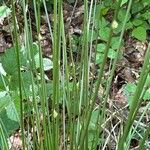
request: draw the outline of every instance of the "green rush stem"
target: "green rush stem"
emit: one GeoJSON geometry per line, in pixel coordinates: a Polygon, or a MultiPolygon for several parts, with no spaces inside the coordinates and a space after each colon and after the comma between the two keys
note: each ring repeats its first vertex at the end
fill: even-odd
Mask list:
{"type": "Polygon", "coordinates": [[[28,57],[30,68],[31,72],[30,70],[31,82],[32,93],[33,103],[33,113],[34,111],[32,119],[33,130],[35,131],[35,127],[34,123],[36,120],[37,132],[36,130],[38,139],[37,141],[37,138],[35,136],[36,134],[33,134],[33,140],[36,144],[35,145],[41,144],[39,143],[41,139],[40,137],[41,133],[40,122],[40,118],[37,103],[35,94],[34,83],[35,82],[34,78],[34,74],[36,74],[36,70],[34,62],[33,49],[32,32],[31,25],[31,21],[29,18],[29,25],[28,23],[26,11],[26,5],[25,1],[22,1],[23,5],[24,22],[25,39],[25,45],[27,49],[28,53],[27,57],[28,57]],[[36,117],[33,116],[35,115],[36,117]]]}
{"type": "Polygon", "coordinates": [[[72,60],[70,60],[72,64],[73,84],[73,88],[72,92],[73,90],[72,96],[73,98],[71,99],[72,103],[70,105],[70,109],[74,110],[73,111],[72,116],[71,113],[69,117],[70,121],[70,150],[72,150],[73,149],[73,146],[75,146],[74,148],[77,149],[76,146],[77,148],[76,140],[77,142],[77,138],[74,137],[78,134],[75,133],[75,129],[76,115],[75,117],[78,107],[79,103],[78,99],[79,99],[78,89],[79,90],[77,86],[78,86],[77,84],[76,73],[76,69],[77,69],[75,65],[75,62],[73,58],[73,52],[71,42],[71,35],[69,35],[69,43],[70,55],[70,59],[72,60]]]}
{"type": "MultiPolygon", "coordinates": [[[[119,41],[118,45],[117,54],[115,59],[113,63],[110,75],[108,82],[108,84],[106,88],[106,90],[104,94],[105,95],[104,98],[104,102],[103,106],[102,111],[103,112],[100,119],[101,120],[100,123],[101,124],[98,124],[99,117],[98,115],[97,121],[97,125],[99,125],[100,127],[101,130],[101,125],[102,125],[104,119],[103,118],[105,115],[106,106],[107,100],[111,86],[112,82],[116,67],[119,56],[119,54],[120,50],[123,37],[125,30],[125,28],[127,21],[128,16],[131,8],[132,2],[132,0],[130,0],[128,5],[127,10],[123,24],[121,32],[119,41]]],[[[100,112],[100,106],[99,108],[99,114],[100,112]]],[[[98,135],[97,138],[98,140],[98,135]]],[[[96,127],[98,128],[98,126],[96,127]]]]}
{"type": "Polygon", "coordinates": [[[44,136],[45,140],[44,141],[44,147],[47,147],[48,149],[50,141],[49,137],[50,138],[48,134],[49,134],[50,131],[48,130],[49,128],[47,126],[46,117],[49,117],[47,116],[48,114],[46,112],[46,94],[47,96],[46,91],[44,74],[43,65],[43,61],[42,54],[41,43],[40,45],[41,41],[40,26],[41,21],[40,20],[41,15],[40,14],[40,0],[36,1],[34,0],[35,15],[36,21],[37,32],[38,38],[39,53],[40,69],[41,84],[40,85],[41,93],[40,97],[41,101],[41,105],[43,114],[43,120],[44,136]]]}
{"type": "MultiPolygon", "coordinates": [[[[84,20],[83,35],[83,39],[82,37],[83,42],[82,46],[81,61],[81,65],[79,77],[81,79],[80,84],[80,95],[78,108],[79,110],[79,114],[81,114],[81,109],[83,104],[84,105],[86,106],[88,102],[88,74],[89,74],[88,71],[88,36],[87,38],[88,34],[88,7],[87,0],[84,0],[84,20]]],[[[77,129],[76,140],[79,144],[80,138],[79,138],[80,136],[80,119],[78,116],[77,125],[77,129]]],[[[84,121],[82,124],[82,128],[84,125],[84,121]]]]}
{"type": "MultiPolygon", "coordinates": [[[[53,33],[54,37],[53,48],[53,69],[54,67],[53,72],[53,94],[52,109],[52,114],[53,114],[54,109],[55,111],[55,105],[57,101],[59,96],[57,95],[59,94],[58,91],[60,89],[56,89],[59,87],[57,80],[59,81],[59,72],[58,67],[59,65],[58,58],[57,54],[59,50],[58,51],[57,36],[57,21],[58,23],[57,16],[57,2],[58,4],[57,0],[52,1],[54,2],[54,24],[53,31],[54,29],[53,33]]],[[[57,143],[57,139],[56,137],[57,131],[55,123],[55,118],[52,116],[53,130],[53,143],[54,141],[53,150],[57,149],[56,148],[57,143]]]]}
{"type": "Polygon", "coordinates": [[[52,41],[53,44],[53,35],[51,25],[49,18],[49,17],[46,4],[45,0],[43,0],[43,3],[46,15],[48,25],[50,33],[50,37],[52,41]]]}
{"type": "MultiPolygon", "coordinates": [[[[111,29],[109,34],[109,38],[105,49],[104,52],[104,56],[103,61],[101,65],[100,70],[98,77],[98,81],[96,85],[96,89],[94,95],[92,99],[92,101],[90,105],[91,105],[89,110],[85,111],[88,112],[87,115],[84,126],[82,126],[81,131],[82,131],[79,140],[80,138],[79,145],[79,149],[82,149],[84,142],[84,141],[87,131],[91,117],[91,116],[94,106],[97,96],[99,90],[99,86],[100,86],[103,75],[104,67],[106,63],[107,59],[107,57],[109,49],[111,42],[111,41],[113,34],[113,30],[114,30],[111,24],[111,29]]],[[[113,21],[116,21],[119,9],[120,9],[120,5],[122,1],[123,0],[119,0],[117,4],[113,21]]]]}
{"type": "MultiPolygon", "coordinates": [[[[55,110],[58,114],[59,108],[58,108],[60,96],[60,57],[61,39],[61,22],[60,24],[62,9],[62,0],[54,0],[54,26],[53,33],[54,37],[53,48],[53,81],[53,100],[52,104],[53,112],[53,114],[55,110]]],[[[59,122],[59,117],[58,115],[55,119],[53,115],[53,125],[54,133],[53,131],[54,138],[53,136],[54,144],[54,150],[57,149],[58,149],[59,141],[59,127],[58,120],[59,122]]]]}
{"type": "MultiPolygon", "coordinates": [[[[63,75],[62,79],[63,91],[63,120],[62,118],[63,122],[63,147],[65,150],[67,146],[66,133],[66,122],[65,118],[66,120],[65,109],[65,105],[68,104],[68,100],[70,103],[70,99],[69,84],[69,75],[67,63],[66,45],[66,39],[65,34],[64,27],[63,12],[61,7],[61,19],[60,24],[61,22],[62,39],[63,58],[63,75]],[[68,95],[67,96],[66,91],[65,84],[67,87],[67,91],[68,95]]],[[[67,109],[70,117],[69,109],[68,106],[67,109]]]]}
{"type": "Polygon", "coordinates": [[[20,58],[19,43],[17,30],[16,15],[15,6],[15,2],[12,0],[11,0],[12,8],[12,14],[14,29],[13,40],[15,41],[13,41],[15,44],[15,48],[17,59],[16,57],[17,61],[18,74],[19,84],[19,89],[20,105],[20,116],[21,124],[22,144],[23,150],[25,150],[25,141],[24,126],[24,121],[23,106],[23,98],[22,91],[21,76],[21,71],[20,69],[21,65],[20,58]]]}
{"type": "MultiPolygon", "coordinates": [[[[53,149],[53,145],[52,138],[53,140],[52,135],[52,134],[51,130],[52,132],[51,128],[50,115],[50,113],[48,105],[48,101],[46,100],[47,115],[48,121],[47,119],[48,123],[48,128],[47,128],[49,133],[48,138],[49,136],[48,147],[51,149],[53,149]]],[[[53,44],[53,36],[50,22],[47,9],[45,0],[43,0],[43,3],[46,15],[47,19],[47,21],[50,33],[51,36],[50,37],[52,41],[53,44]]]]}
{"type": "Polygon", "coordinates": [[[84,33],[83,40],[83,45],[82,49],[83,53],[83,61],[84,59],[83,66],[83,76],[84,74],[83,81],[84,79],[83,84],[83,103],[86,104],[87,104],[88,100],[88,86],[89,88],[88,83],[88,73],[89,75],[88,70],[88,5],[87,0],[84,0],[84,31],[83,35],[84,33]]]}

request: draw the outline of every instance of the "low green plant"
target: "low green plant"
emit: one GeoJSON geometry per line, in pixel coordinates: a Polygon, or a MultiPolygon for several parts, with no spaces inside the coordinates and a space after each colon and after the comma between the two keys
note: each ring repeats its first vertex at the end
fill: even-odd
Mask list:
{"type": "MultiPolygon", "coordinates": [[[[138,1],[134,1],[130,12],[128,16],[126,27],[126,30],[132,30],[131,35],[132,37],[137,39],[141,41],[145,41],[147,38],[147,31],[149,28],[150,18],[148,17],[149,15],[149,6],[150,2],[149,1],[141,0],[143,1],[136,0],[138,1]]],[[[118,14],[118,27],[115,32],[117,34],[121,32],[122,28],[122,26],[124,18],[126,11],[126,6],[127,0],[123,1],[122,2],[122,10],[121,8],[118,14]]],[[[113,4],[113,6],[109,0],[107,0],[101,5],[100,3],[98,6],[99,10],[101,10],[100,12],[101,16],[103,16],[107,15],[107,13],[113,9],[115,9],[115,4],[113,4]]],[[[102,30],[101,37],[102,35],[102,39],[106,40],[108,37],[105,37],[105,35],[107,36],[109,31],[108,32],[109,28],[106,25],[108,24],[104,23],[101,29],[102,30]],[[106,30],[103,30],[104,29],[106,30]]],[[[107,22],[106,19],[103,18],[104,22],[107,22]]]]}

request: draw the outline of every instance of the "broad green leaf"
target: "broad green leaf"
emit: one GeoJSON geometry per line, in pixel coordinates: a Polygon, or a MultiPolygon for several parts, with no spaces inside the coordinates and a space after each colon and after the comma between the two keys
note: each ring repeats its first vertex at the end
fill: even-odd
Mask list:
{"type": "Polygon", "coordinates": [[[24,88],[29,90],[29,86],[31,85],[31,76],[29,72],[27,70],[26,72],[22,72],[21,74],[22,76],[22,80],[24,88]]]}
{"type": "Polygon", "coordinates": [[[8,135],[12,134],[15,130],[19,128],[19,123],[10,119],[11,118],[8,118],[6,111],[5,109],[4,112],[3,110],[0,114],[0,117],[5,127],[6,131],[8,134],[8,135]]]}
{"type": "MultiPolygon", "coordinates": [[[[88,146],[90,150],[91,148],[94,136],[97,132],[97,127],[96,129],[97,125],[97,118],[99,114],[100,116],[99,111],[100,110],[96,110],[92,112],[91,119],[89,124],[88,133],[88,146]]],[[[99,124],[99,119],[98,122],[99,124]]]]}
{"type": "MultiPolygon", "coordinates": [[[[15,108],[17,112],[17,113],[19,116],[20,118],[20,99],[19,90],[15,90],[17,91],[12,91],[11,94],[11,99],[12,99],[15,106],[15,108]]],[[[26,98],[27,100],[27,98],[23,95],[23,99],[25,99],[26,98]]],[[[28,101],[29,99],[28,97],[28,99],[28,101]]]]}
{"type": "Polygon", "coordinates": [[[125,4],[125,2],[126,4],[128,0],[122,0],[121,5],[121,6],[125,4]]]}
{"type": "MultiPolygon", "coordinates": [[[[98,55],[101,55],[103,54],[106,47],[106,45],[101,43],[102,44],[98,44],[97,47],[97,52],[99,52],[98,55]],[[102,54],[100,54],[100,53],[101,53],[102,54]]],[[[108,53],[108,57],[112,59],[114,59],[116,56],[116,51],[110,48],[108,53]]],[[[116,42],[116,44],[117,44],[117,43],[116,42]]]]}
{"type": "Polygon", "coordinates": [[[16,54],[14,48],[10,48],[12,49],[7,49],[5,53],[2,58],[2,65],[7,74],[11,75],[15,73],[16,71],[17,73],[17,63],[16,54]]]}
{"type": "Polygon", "coordinates": [[[96,125],[98,124],[96,124],[97,122],[97,118],[99,114],[99,111],[97,110],[92,112],[91,120],[89,126],[89,130],[96,130],[96,125]]]}
{"type": "MultiPolygon", "coordinates": [[[[28,92],[26,94],[28,95],[30,93],[28,93],[30,89],[29,88],[30,84],[31,86],[31,78],[30,73],[26,71],[27,72],[21,72],[22,82],[23,88],[25,91],[23,92],[28,92]]],[[[19,86],[19,83],[18,74],[16,73],[14,74],[11,76],[10,75],[9,83],[9,87],[11,91],[13,91],[17,90],[19,86]]]]}
{"type": "Polygon", "coordinates": [[[124,87],[123,92],[124,90],[124,93],[127,98],[127,100],[129,104],[130,107],[131,105],[133,96],[135,92],[137,86],[135,84],[131,83],[127,83],[124,87]]]}
{"type": "Polygon", "coordinates": [[[89,131],[88,134],[88,147],[90,150],[92,146],[95,133],[89,131]]]}
{"type": "Polygon", "coordinates": [[[98,64],[102,63],[103,59],[103,54],[97,54],[96,57],[96,64],[98,64]]]}
{"type": "Polygon", "coordinates": [[[144,13],[140,16],[142,17],[146,20],[150,20],[150,12],[148,11],[144,13]]]}
{"type": "Polygon", "coordinates": [[[118,35],[121,31],[122,30],[123,22],[121,22],[117,25],[119,26],[114,30],[114,33],[118,35]]]}
{"type": "Polygon", "coordinates": [[[144,22],[142,20],[138,19],[134,19],[132,22],[134,26],[138,26],[142,24],[144,22]]]}
{"type": "Polygon", "coordinates": [[[47,71],[52,69],[53,67],[53,62],[48,58],[43,58],[44,71],[47,71]]]}
{"type": "Polygon", "coordinates": [[[143,99],[145,100],[149,100],[150,98],[150,89],[148,89],[145,93],[143,99]]]}
{"type": "MultiPolygon", "coordinates": [[[[126,10],[124,9],[120,9],[119,13],[118,14],[118,20],[121,22],[123,22],[125,18],[126,12],[126,10]]],[[[129,13],[127,20],[128,22],[131,16],[129,13]]]]}
{"type": "Polygon", "coordinates": [[[33,43],[32,46],[32,51],[30,52],[33,52],[33,56],[35,56],[39,51],[39,45],[38,47],[37,43],[33,43]]]}
{"type": "Polygon", "coordinates": [[[18,122],[19,122],[19,116],[15,107],[14,103],[12,101],[11,104],[9,104],[6,108],[7,117],[12,120],[18,122]]]}
{"type": "Polygon", "coordinates": [[[0,6],[0,19],[3,18],[7,17],[11,12],[11,10],[6,6],[0,6]]]}
{"type": "Polygon", "coordinates": [[[136,85],[133,83],[127,83],[125,87],[125,92],[127,92],[127,94],[130,93],[134,93],[136,89],[136,85]]]}
{"type": "Polygon", "coordinates": [[[102,62],[103,58],[103,53],[105,49],[106,45],[105,47],[105,44],[101,44],[103,43],[99,44],[98,43],[97,48],[96,60],[96,64],[98,64],[102,62]]]}
{"type": "MultiPolygon", "coordinates": [[[[119,26],[114,30],[114,33],[118,35],[122,30],[123,24],[123,22],[121,22],[117,25],[119,26]]],[[[126,30],[131,29],[133,28],[133,24],[131,22],[127,22],[126,26],[126,30]]]]}
{"type": "MultiPolygon", "coordinates": [[[[104,7],[105,9],[106,7],[100,4],[101,5],[97,5],[96,10],[95,23],[96,30],[98,28],[99,29],[106,26],[108,24],[108,20],[107,22],[106,20],[103,16],[104,12],[102,11],[104,7]]],[[[107,9],[106,8],[106,10],[107,10],[107,9]]],[[[105,11],[105,13],[106,13],[106,12],[105,11]]]]}
{"type": "Polygon", "coordinates": [[[39,54],[38,52],[34,57],[36,68],[39,68],[40,67],[39,54]]]}
{"type": "Polygon", "coordinates": [[[145,86],[150,86],[150,75],[148,75],[146,81],[145,86]]]}
{"type": "Polygon", "coordinates": [[[108,21],[103,17],[99,19],[99,27],[100,29],[107,26],[108,25],[108,21]]]}
{"type": "MultiPolygon", "coordinates": [[[[16,49],[12,47],[12,48],[6,50],[6,51],[2,57],[2,64],[3,68],[8,75],[12,75],[17,72],[18,72],[17,56],[15,50],[16,49]]],[[[26,60],[25,54],[24,56],[21,50],[20,52],[20,63],[21,67],[24,66],[26,66],[27,65],[26,60]]]]}
{"type": "Polygon", "coordinates": [[[101,10],[101,12],[103,16],[106,15],[109,9],[108,7],[103,7],[101,10]]]}
{"type": "Polygon", "coordinates": [[[115,50],[111,49],[109,49],[108,56],[111,60],[112,59],[116,58],[116,54],[117,54],[115,50]]]}
{"type": "Polygon", "coordinates": [[[133,28],[133,24],[130,22],[129,21],[126,25],[126,30],[131,29],[133,28]]]}
{"type": "Polygon", "coordinates": [[[107,41],[109,37],[110,29],[111,28],[106,27],[105,28],[101,28],[99,32],[100,38],[101,39],[105,41],[107,41]]]}
{"type": "Polygon", "coordinates": [[[19,81],[17,71],[16,73],[10,76],[9,77],[9,85],[8,83],[9,87],[9,90],[14,91],[18,89],[19,87],[19,81]]]}
{"type": "Polygon", "coordinates": [[[102,44],[98,44],[97,47],[97,51],[100,52],[104,52],[104,51],[106,47],[106,45],[101,43],[102,44]]]}
{"type": "MultiPolygon", "coordinates": [[[[53,86],[51,82],[48,82],[48,83],[47,82],[45,86],[46,86],[46,90],[47,92],[46,93],[47,93],[47,97],[50,97],[50,95],[52,95],[53,91],[52,89],[53,89],[53,86]]],[[[69,90],[72,91],[72,89],[73,87],[69,87],[69,90]]],[[[71,86],[69,82],[69,86],[71,86]]],[[[72,85],[72,86],[74,86],[72,85]]]]}
{"type": "MultiPolygon", "coordinates": [[[[45,71],[49,70],[53,68],[53,62],[48,58],[43,58],[43,62],[44,70],[45,71]]],[[[36,54],[34,58],[35,60],[36,68],[39,68],[40,66],[39,54],[36,54]]]]}
{"type": "Polygon", "coordinates": [[[112,6],[112,0],[105,0],[104,3],[104,4],[106,7],[111,6],[112,6]]]}
{"type": "Polygon", "coordinates": [[[112,50],[113,49],[117,49],[119,45],[119,37],[113,37],[111,43],[112,50]]]}
{"type": "Polygon", "coordinates": [[[132,4],[132,11],[131,9],[132,13],[133,14],[140,12],[143,8],[143,3],[138,1],[137,0],[134,4],[133,6],[132,4]]]}
{"type": "MultiPolygon", "coordinates": [[[[149,26],[148,22],[144,21],[143,22],[140,26],[144,28],[145,30],[149,30],[149,26]]],[[[148,19],[148,21],[149,21],[149,20],[148,19]]]]}
{"type": "Polygon", "coordinates": [[[146,33],[146,29],[140,26],[140,27],[135,28],[132,32],[132,36],[141,41],[145,41],[146,39],[147,34],[146,33]]]}
{"type": "Polygon", "coordinates": [[[145,6],[150,5],[150,0],[142,0],[143,5],[145,6]]]}
{"type": "MultiPolygon", "coordinates": [[[[150,98],[150,88],[148,88],[146,92],[145,93],[144,97],[142,98],[145,100],[149,100],[150,98]]],[[[146,80],[145,87],[149,87],[150,87],[150,75],[148,75],[146,80]]]]}
{"type": "MultiPolygon", "coordinates": [[[[106,45],[102,43],[100,44],[98,44],[97,47],[96,62],[96,64],[98,64],[102,62],[105,48],[106,48],[106,45]]],[[[116,51],[115,50],[110,48],[108,54],[108,58],[112,59],[116,58],[116,51]]]]}
{"type": "Polygon", "coordinates": [[[10,99],[11,100],[9,95],[5,95],[8,93],[5,91],[1,92],[0,93],[0,112],[6,108],[10,103],[10,99]]]}

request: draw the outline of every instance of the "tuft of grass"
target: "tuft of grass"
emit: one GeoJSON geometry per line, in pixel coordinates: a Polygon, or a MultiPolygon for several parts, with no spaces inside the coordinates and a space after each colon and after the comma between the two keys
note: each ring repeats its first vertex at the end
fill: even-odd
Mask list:
{"type": "MultiPolygon", "coordinates": [[[[93,52],[93,46],[97,50],[98,40],[98,34],[96,37],[95,42],[93,42],[94,32],[99,30],[95,24],[97,5],[97,1],[91,0],[90,5],[88,1],[84,0],[84,13],[83,32],[81,36],[81,45],[78,60],[74,57],[72,46],[72,36],[70,33],[66,34],[63,12],[63,0],[53,0],[53,23],[49,18],[47,8],[46,1],[34,0],[33,5],[35,20],[37,42],[33,43],[33,31],[31,18],[28,8],[29,4],[25,1],[21,1],[21,5],[23,10],[24,24],[23,43],[21,43],[19,38],[20,34],[18,28],[15,5],[13,0],[11,2],[12,7],[13,33],[13,44],[15,49],[17,64],[17,71],[19,87],[18,86],[19,91],[20,111],[17,115],[19,116],[19,124],[21,129],[22,145],[22,149],[38,149],[42,150],[46,149],[50,150],[65,149],[85,150],[89,149],[93,150],[98,149],[104,149],[111,146],[108,144],[113,132],[115,139],[115,148],[119,150],[129,149],[131,141],[146,110],[140,118],[136,127],[133,126],[137,112],[142,102],[141,100],[144,95],[143,90],[146,81],[150,68],[150,44],[148,47],[146,54],[139,81],[135,91],[129,113],[126,122],[119,122],[108,131],[109,135],[106,139],[105,127],[107,126],[107,122],[115,114],[110,115],[107,109],[107,105],[114,75],[121,48],[121,45],[127,21],[132,4],[132,0],[128,1],[127,9],[119,39],[116,53],[116,57],[108,62],[108,56],[109,51],[114,33],[118,23],[118,13],[121,8],[122,0],[116,2],[113,19],[110,25],[110,30],[103,56],[102,55],[102,60],[99,64],[92,59],[93,53],[96,58],[96,51],[93,52]],[[41,4],[43,3],[49,30],[50,36],[52,43],[52,63],[53,61],[52,77],[51,81],[47,81],[45,75],[41,44],[42,36],[40,32],[41,22],[41,4]],[[21,47],[24,47],[27,66],[28,70],[24,70],[29,73],[29,77],[31,80],[29,97],[25,85],[27,81],[23,78],[22,72],[21,55],[20,56],[21,47]],[[100,67],[96,82],[94,80],[90,81],[90,66],[91,62],[100,67]],[[105,67],[107,63],[109,63],[109,73],[108,78],[105,84],[102,83],[105,75],[105,67]],[[36,68],[35,55],[35,48],[38,54],[39,68],[36,68]],[[115,128],[120,125],[119,130],[120,135],[115,134],[115,128]],[[103,91],[99,94],[101,86],[103,91]],[[26,113],[28,109],[30,113],[26,113]],[[99,100],[98,104],[95,102],[99,100]],[[89,35],[91,35],[90,40],[89,35]]],[[[2,144],[2,149],[9,149],[7,140],[8,136],[2,121],[0,120],[0,130],[1,136],[0,141],[2,144]]],[[[139,146],[140,149],[144,149],[144,145],[149,133],[150,127],[149,124],[141,140],[139,146]]],[[[98,19],[102,20],[101,14],[98,19]]],[[[6,84],[4,80],[2,84],[6,84]]]]}

